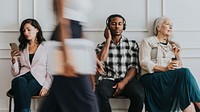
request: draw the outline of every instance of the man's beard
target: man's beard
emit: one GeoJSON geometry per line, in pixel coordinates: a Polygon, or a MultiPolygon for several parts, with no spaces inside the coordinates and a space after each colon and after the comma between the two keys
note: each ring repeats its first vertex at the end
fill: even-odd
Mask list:
{"type": "Polygon", "coordinates": [[[121,32],[111,31],[111,35],[114,36],[119,36],[123,33],[121,32]]]}

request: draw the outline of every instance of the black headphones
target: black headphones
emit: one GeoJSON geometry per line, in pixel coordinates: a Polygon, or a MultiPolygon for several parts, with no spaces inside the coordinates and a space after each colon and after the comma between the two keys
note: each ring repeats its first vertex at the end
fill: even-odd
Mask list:
{"type": "Polygon", "coordinates": [[[114,15],[110,15],[106,20],[106,24],[108,28],[109,27],[109,23],[110,23],[112,18],[118,17],[122,18],[124,23],[123,30],[127,29],[126,28],[126,21],[124,17],[118,14],[112,14],[114,15]]]}

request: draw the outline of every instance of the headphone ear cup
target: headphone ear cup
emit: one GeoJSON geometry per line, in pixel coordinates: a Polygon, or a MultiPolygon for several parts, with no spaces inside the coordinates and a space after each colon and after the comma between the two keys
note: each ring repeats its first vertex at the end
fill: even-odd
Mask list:
{"type": "Polygon", "coordinates": [[[122,16],[124,23],[123,31],[124,30],[126,30],[126,21],[122,16]]]}
{"type": "Polygon", "coordinates": [[[109,23],[108,22],[110,18],[108,17],[106,21],[106,25],[110,30],[109,23]]]}
{"type": "Polygon", "coordinates": [[[109,30],[110,28],[110,26],[107,22],[107,26],[109,30]]]}
{"type": "Polygon", "coordinates": [[[126,30],[126,23],[124,23],[123,30],[126,30]]]}

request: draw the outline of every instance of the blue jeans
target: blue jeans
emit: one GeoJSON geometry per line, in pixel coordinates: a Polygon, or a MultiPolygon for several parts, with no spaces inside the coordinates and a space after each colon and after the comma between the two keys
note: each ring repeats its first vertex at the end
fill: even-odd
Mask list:
{"type": "Polygon", "coordinates": [[[42,87],[32,75],[30,72],[27,72],[27,73],[21,76],[17,77],[12,80],[12,90],[14,93],[14,112],[19,112],[23,110],[24,109],[30,109],[31,99],[32,96],[37,95],[38,95],[42,87]]]}
{"type": "MultiPolygon", "coordinates": [[[[134,78],[130,81],[129,81],[120,95],[122,95],[128,97],[130,100],[130,105],[128,111],[129,112],[142,112],[144,100],[144,91],[142,86],[139,81],[135,78],[134,78]]],[[[98,98],[100,110],[100,112],[110,112],[112,111],[111,108],[109,101],[109,97],[110,99],[113,95],[115,91],[116,90],[112,87],[123,79],[120,80],[120,79],[113,81],[114,80],[104,79],[101,81],[100,81],[96,88],[96,93],[98,98]]]]}

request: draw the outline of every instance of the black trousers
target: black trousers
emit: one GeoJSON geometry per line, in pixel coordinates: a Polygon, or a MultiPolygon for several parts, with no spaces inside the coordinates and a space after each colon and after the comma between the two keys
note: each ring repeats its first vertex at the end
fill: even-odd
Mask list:
{"type": "MultiPolygon", "coordinates": [[[[71,30],[71,35],[70,36],[72,37],[68,37],[69,35],[70,34],[64,35],[64,38],[74,38],[72,39],[82,38],[82,26],[79,21],[70,20],[70,29],[69,29],[67,25],[63,31],[66,32],[68,30],[71,30]]],[[[60,24],[58,24],[55,29],[53,33],[52,32],[51,40],[60,41],[61,41],[59,37],[60,35],[60,24]]]]}
{"type": "MultiPolygon", "coordinates": [[[[142,86],[139,81],[135,78],[133,78],[125,87],[121,94],[122,95],[128,97],[130,100],[130,104],[128,112],[142,112],[144,100],[144,91],[142,86]]],[[[104,80],[100,81],[96,88],[96,93],[98,97],[98,99],[100,110],[102,112],[110,112],[112,111],[111,108],[109,101],[109,97],[110,99],[113,95],[115,91],[116,90],[112,87],[116,84],[122,80],[115,80],[115,81],[107,79],[102,79],[104,80]]]]}
{"type": "Polygon", "coordinates": [[[49,94],[44,101],[41,108],[39,112],[99,112],[98,110],[98,106],[96,97],[92,89],[91,83],[89,79],[89,76],[80,76],[77,78],[70,78],[62,76],[54,76],[54,79],[49,94]]]}

